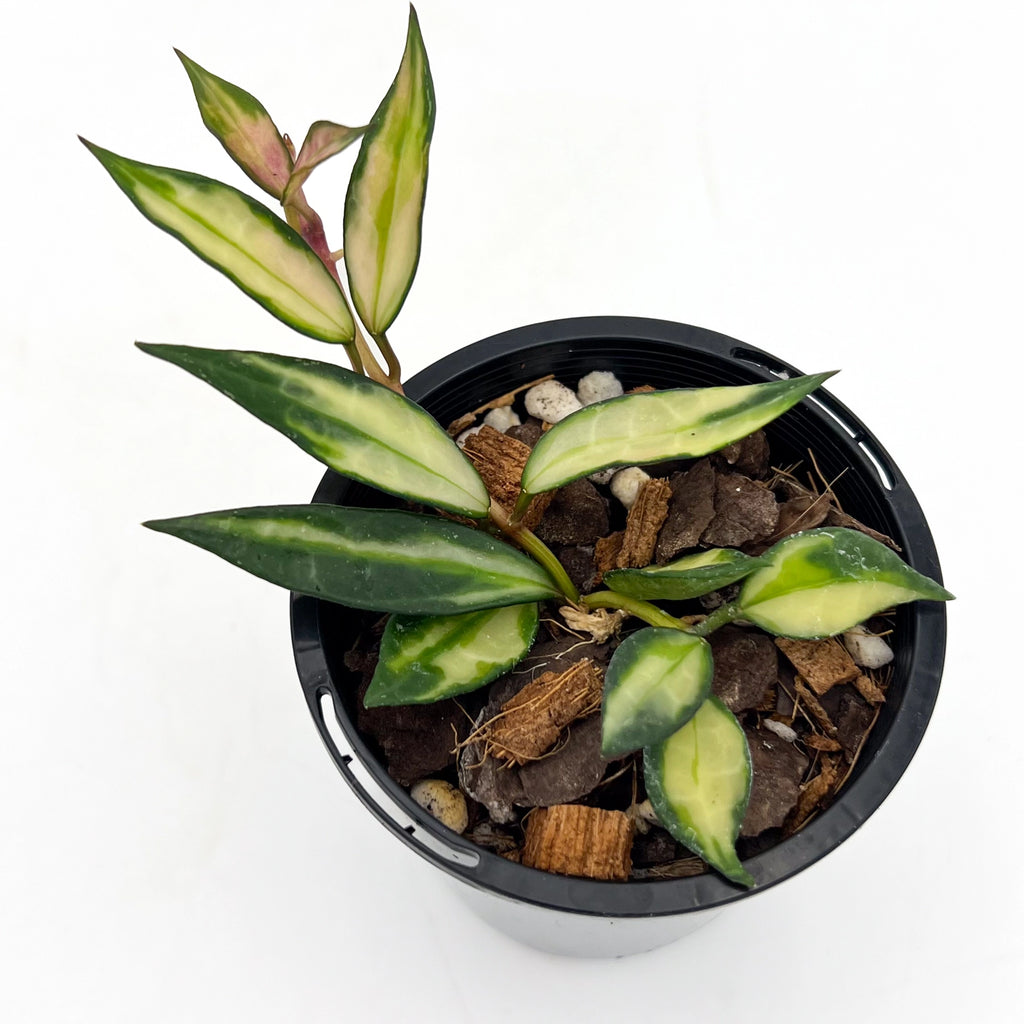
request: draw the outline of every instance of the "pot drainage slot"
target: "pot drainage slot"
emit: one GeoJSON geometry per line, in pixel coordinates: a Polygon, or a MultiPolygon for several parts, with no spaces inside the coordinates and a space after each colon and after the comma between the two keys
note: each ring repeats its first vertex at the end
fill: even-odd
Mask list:
{"type": "Polygon", "coordinates": [[[873,451],[871,447],[862,439],[858,444],[858,446],[871,463],[876,473],[883,488],[889,491],[894,490],[894,483],[892,475],[887,469],[885,463],[879,454],[873,451]]]}
{"type": "Polygon", "coordinates": [[[793,369],[778,361],[772,359],[761,353],[741,347],[734,347],[730,353],[731,357],[751,364],[780,379],[790,379],[794,374],[793,369]]]}
{"type": "Polygon", "coordinates": [[[815,406],[825,414],[842,430],[851,438],[857,439],[861,436],[861,432],[849,424],[845,418],[839,413],[830,407],[829,403],[813,393],[807,396],[806,400],[815,406]]]}
{"type": "MultiPolygon", "coordinates": [[[[480,863],[480,854],[474,850],[465,850],[450,846],[442,839],[432,833],[428,826],[418,823],[399,802],[399,798],[385,789],[371,774],[358,758],[346,752],[348,743],[338,723],[333,698],[329,692],[322,692],[319,701],[320,718],[329,737],[331,753],[346,780],[376,817],[396,834],[404,833],[410,846],[423,846],[429,853],[461,867],[474,868],[480,863]]],[[[459,837],[458,842],[469,842],[459,837]]],[[[437,829],[445,828],[438,823],[437,829]]]]}

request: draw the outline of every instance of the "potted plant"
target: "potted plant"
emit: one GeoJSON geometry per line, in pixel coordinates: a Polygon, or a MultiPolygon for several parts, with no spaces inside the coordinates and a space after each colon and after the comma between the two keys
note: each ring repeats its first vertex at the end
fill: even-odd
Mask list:
{"type": "MultiPolygon", "coordinates": [[[[486,914],[523,939],[568,952],[625,952],[660,944],[745,892],[781,881],[837,844],[877,806],[909,761],[933,701],[941,664],[941,601],[947,600],[923,517],[891,461],[859,422],[818,387],[832,374],[802,375],[766,354],[694,327],[612,318],[540,325],[472,346],[402,386],[400,364],[386,337],[416,273],[434,110],[431,71],[414,10],[397,78],[366,128],[316,121],[297,152],[256,99],[180,54],[205,123],[252,180],[283,205],[284,219],[237,190],[200,175],[144,164],[85,143],[142,213],[218,269],[280,320],[312,338],[344,346],[352,369],[307,359],[166,345],[139,346],[207,381],[330,468],[311,505],[236,509],[145,524],[188,541],[293,592],[293,631],[298,668],[313,716],[339,767],[371,810],[400,837],[483,897],[486,914]],[[672,881],[617,882],[632,833],[633,818],[568,801],[532,818],[546,872],[490,853],[441,825],[393,781],[358,728],[353,676],[343,667],[347,648],[370,619],[386,619],[362,707],[427,704],[478,691],[507,674],[533,650],[542,614],[552,614],[611,648],[606,666],[586,659],[569,673],[554,672],[538,702],[549,709],[566,698],[576,719],[600,706],[600,755],[606,762],[641,752],[650,816],[714,871],[672,881]],[[736,621],[790,641],[815,641],[847,631],[897,605],[898,671],[882,730],[845,795],[846,818],[818,821],[745,864],[735,845],[751,793],[753,760],[743,726],[713,693],[713,634],[736,621]],[[722,543],[657,561],[648,553],[604,566],[601,581],[583,589],[534,528],[552,494],[608,470],[702,459],[771,426],[783,451],[817,450],[827,475],[846,470],[859,515],[896,537],[904,559],[853,521],[786,533],[754,555],[722,543]],[[549,420],[530,450],[500,442],[489,475],[481,472],[441,426],[547,374],[572,381],[592,371],[615,372],[628,389],[656,381],[660,389],[615,395],[549,420]],[[330,250],[322,222],[304,198],[303,184],[316,165],[360,140],[345,204],[344,254],[330,250]],[[558,832],[557,822],[587,818],[591,846],[608,847],[613,869],[598,875],[561,862],[544,843],[558,832]],[[330,699],[351,748],[410,827],[369,793],[331,733],[322,707],[330,699]],[[728,595],[707,613],[680,613],[680,603],[713,594],[728,595]],[[933,648],[917,642],[930,622],[933,648]]],[[[511,765],[530,759],[492,724],[510,713],[514,698],[486,720],[488,752],[511,765]]]]}

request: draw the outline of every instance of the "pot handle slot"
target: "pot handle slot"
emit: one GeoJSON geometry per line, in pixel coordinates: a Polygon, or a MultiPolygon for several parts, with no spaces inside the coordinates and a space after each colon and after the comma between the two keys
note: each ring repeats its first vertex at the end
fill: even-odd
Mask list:
{"type": "Polygon", "coordinates": [[[414,813],[404,808],[373,779],[352,753],[343,752],[340,728],[337,723],[333,693],[327,687],[318,691],[316,703],[311,704],[319,733],[340,773],[361,802],[374,817],[398,838],[422,856],[449,872],[471,878],[481,859],[479,853],[468,840],[455,839],[447,841],[432,833],[426,821],[419,821],[414,813]],[[470,848],[464,850],[456,841],[470,848]]]}

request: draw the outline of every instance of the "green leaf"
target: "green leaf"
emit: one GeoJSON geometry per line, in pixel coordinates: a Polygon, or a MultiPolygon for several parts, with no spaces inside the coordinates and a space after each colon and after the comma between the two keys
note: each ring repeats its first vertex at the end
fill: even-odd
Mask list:
{"type": "Polygon", "coordinates": [[[680,842],[733,882],[749,887],[755,884],[753,877],[742,867],[734,846],[749,802],[752,771],[749,750],[742,727],[720,700],[711,696],[681,729],[661,743],[644,748],[645,785],[653,807],[662,825],[680,842]]]}
{"type": "Polygon", "coordinates": [[[449,616],[431,617],[391,616],[381,642],[380,659],[363,702],[368,707],[432,702],[477,689],[510,669],[530,650],[538,628],[538,607],[535,603],[449,616]]]}
{"type": "Polygon", "coordinates": [[[332,469],[397,495],[470,517],[487,516],[490,497],[477,471],[442,428],[421,407],[394,391],[348,370],[322,362],[263,353],[139,343],[139,349],[179,366],[210,384],[332,469]]]}
{"type": "Polygon", "coordinates": [[[222,145],[229,155],[254,182],[276,199],[281,199],[292,170],[292,159],[280,133],[263,105],[250,93],[208,72],[179,50],[174,49],[190,79],[204,124],[222,145]]]}
{"type": "Polygon", "coordinates": [[[267,310],[299,332],[326,342],[351,343],[354,337],[354,323],[343,293],[324,265],[296,231],[262,205],[230,186],[192,173],[140,163],[81,140],[145,217],[178,239],[208,264],[219,270],[267,310]]]}
{"type": "Polygon", "coordinates": [[[649,566],[645,568],[612,570],[603,574],[603,581],[611,590],[639,599],[685,600],[706,594],[733,583],[768,563],[764,559],[748,556],[735,549],[716,548],[683,557],[661,566],[649,566]]]}
{"type": "Polygon", "coordinates": [[[370,510],[327,505],[300,505],[237,509],[148,522],[143,525],[192,543],[271,583],[302,593],[357,608],[414,615],[445,615],[554,598],[559,592],[541,568],[521,552],[475,529],[435,517],[393,510],[370,510]]]}
{"type": "Polygon", "coordinates": [[[713,672],[711,649],[707,641],[688,633],[668,628],[645,628],[629,636],[615,651],[605,675],[602,720],[602,755],[607,758],[619,756],[663,740],[678,730],[698,709],[709,694],[713,672]]]}
{"type": "Polygon", "coordinates": [[[344,226],[345,265],[356,310],[372,336],[385,332],[398,314],[413,280],[420,254],[422,216],[428,169],[428,156],[435,115],[433,84],[415,10],[411,8],[405,52],[396,79],[368,125],[351,177],[345,203],[344,226]]]}
{"type": "Polygon", "coordinates": [[[524,470],[521,508],[525,508],[531,497],[597,471],[614,466],[649,464],[676,458],[697,457],[719,449],[755,431],[783,413],[833,375],[824,373],[753,385],[691,389],[676,389],[622,396],[588,406],[568,416],[544,434],[534,448],[524,470]]]}
{"type": "Polygon", "coordinates": [[[353,128],[327,121],[316,121],[309,129],[297,157],[281,201],[287,204],[295,191],[301,187],[315,168],[332,156],[338,154],[346,148],[366,131],[366,126],[353,128]]]}
{"type": "Polygon", "coordinates": [[[738,614],[775,635],[798,638],[819,638],[834,635],[858,624],[877,612],[915,599],[950,600],[954,596],[938,584],[909,567],[886,546],[860,532],[839,527],[809,530],[782,540],[762,556],[771,564],[746,578],[737,601],[738,614]]]}

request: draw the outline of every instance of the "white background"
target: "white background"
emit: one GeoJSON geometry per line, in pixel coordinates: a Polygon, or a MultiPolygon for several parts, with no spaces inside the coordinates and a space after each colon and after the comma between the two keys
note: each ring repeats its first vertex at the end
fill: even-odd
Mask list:
{"type": "MultiPolygon", "coordinates": [[[[419,12],[439,98],[420,273],[391,335],[411,373],[453,348],[512,326],[568,315],[641,314],[708,326],[769,350],[808,371],[843,367],[828,387],[881,437],[927,509],[954,603],[944,689],[923,746],[899,787],[861,832],[811,872],[730,910],[688,941],[615,963],[556,959],[519,946],[471,917],[426,866],[366,815],[325,756],[300,696],[289,644],[286,595],[197,550],[139,528],[140,520],[224,507],[307,500],[320,474],[317,465],[207,387],[135,351],[133,339],[338,356],[282,326],[139,216],[73,136],[77,133],[138,159],[188,168],[250,187],[200,124],[173,46],[257,95],[294,138],[313,120],[365,121],[390,83],[404,44],[406,6],[397,0],[58,3],[7,12],[3,63],[4,289],[0,384],[5,468],[0,718],[0,1013],[19,1022],[488,1020],[895,1021],[1010,1021],[1022,965],[1020,631],[1019,564],[1021,322],[1021,15],[1011,2],[490,3],[420,0],[419,12]]],[[[315,174],[308,192],[336,246],[349,156],[315,174]]]]}

